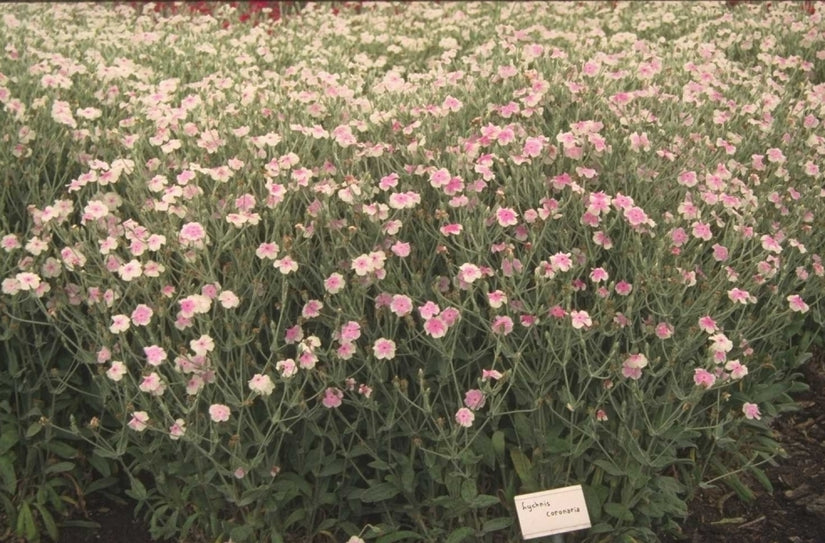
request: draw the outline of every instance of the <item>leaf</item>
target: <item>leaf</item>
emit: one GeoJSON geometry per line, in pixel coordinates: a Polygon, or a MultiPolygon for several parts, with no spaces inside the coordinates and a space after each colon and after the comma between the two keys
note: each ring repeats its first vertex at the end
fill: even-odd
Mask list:
{"type": "Polygon", "coordinates": [[[415,532],[403,530],[383,535],[376,540],[376,543],[392,543],[403,540],[407,541],[424,539],[424,537],[415,532]]]}
{"type": "Polygon", "coordinates": [[[449,535],[445,541],[445,543],[459,543],[462,541],[475,534],[475,532],[472,528],[468,527],[461,527],[456,529],[449,535]]]}
{"type": "Polygon", "coordinates": [[[475,509],[493,506],[501,503],[500,499],[496,496],[490,495],[477,495],[470,501],[469,505],[475,509]]]}
{"type": "Polygon", "coordinates": [[[361,501],[368,503],[372,503],[387,500],[399,494],[400,490],[396,485],[384,482],[385,483],[379,483],[368,488],[361,494],[361,501]]]}
{"type": "Polygon", "coordinates": [[[73,462],[66,461],[60,462],[47,466],[44,471],[44,474],[58,473],[62,473],[66,472],[71,471],[75,468],[75,464],[73,462]]]}
{"type": "Polygon", "coordinates": [[[60,441],[51,441],[46,444],[46,449],[60,457],[66,459],[72,459],[78,457],[78,450],[64,442],[60,441]]]}
{"type": "Polygon", "coordinates": [[[128,496],[139,501],[144,501],[147,497],[147,492],[145,486],[137,478],[131,477],[131,488],[125,491],[128,496]]]}
{"type": "Polygon", "coordinates": [[[482,526],[482,532],[486,534],[504,529],[510,527],[513,523],[512,517],[498,517],[485,521],[482,526]]]}
{"type": "Polygon", "coordinates": [[[613,476],[620,477],[627,475],[612,462],[605,459],[595,459],[592,463],[603,470],[606,473],[613,476]]]}
{"type": "Polygon", "coordinates": [[[4,421],[4,432],[0,433],[0,455],[4,454],[18,443],[17,427],[10,424],[8,426],[4,421]]]}
{"type": "Polygon", "coordinates": [[[41,521],[48,535],[53,541],[57,541],[59,536],[59,532],[53,517],[49,511],[42,505],[34,501],[34,505],[37,509],[39,513],[41,521]]]}
{"type": "Polygon", "coordinates": [[[498,430],[493,433],[491,440],[494,452],[499,461],[503,461],[506,445],[504,432],[498,430]]]}
{"type": "Polygon", "coordinates": [[[249,525],[235,526],[230,532],[230,537],[234,542],[240,543],[248,540],[253,534],[253,527],[249,525]]]}
{"type": "Polygon", "coordinates": [[[25,439],[29,439],[35,436],[43,429],[43,425],[39,422],[33,422],[28,428],[25,434],[25,439]]]}
{"type": "Polygon", "coordinates": [[[37,528],[30,508],[28,502],[24,502],[19,506],[15,533],[19,536],[31,541],[36,540],[38,533],[37,528]]]}
{"type": "Polygon", "coordinates": [[[8,493],[13,494],[15,493],[17,486],[17,479],[12,460],[7,456],[0,456],[0,478],[2,478],[4,488],[8,493]]]}
{"type": "Polygon", "coordinates": [[[510,456],[517,474],[522,483],[526,487],[535,488],[537,485],[532,475],[532,465],[530,461],[520,449],[514,448],[510,450],[510,456]]]}
{"type": "Polygon", "coordinates": [[[632,522],[634,518],[632,513],[626,505],[618,503],[611,502],[604,505],[604,510],[611,516],[620,520],[632,522]]]}
{"type": "Polygon", "coordinates": [[[461,488],[461,498],[466,502],[471,502],[477,495],[477,490],[476,486],[475,481],[467,479],[462,483],[461,488]]]}

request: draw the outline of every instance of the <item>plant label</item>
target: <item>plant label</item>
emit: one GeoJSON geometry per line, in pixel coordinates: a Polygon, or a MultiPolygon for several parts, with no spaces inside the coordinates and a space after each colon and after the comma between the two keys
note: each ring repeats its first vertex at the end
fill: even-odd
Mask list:
{"type": "Polygon", "coordinates": [[[521,529],[524,539],[529,539],[583,529],[589,528],[591,524],[581,484],[562,488],[515,496],[514,500],[521,529]]]}

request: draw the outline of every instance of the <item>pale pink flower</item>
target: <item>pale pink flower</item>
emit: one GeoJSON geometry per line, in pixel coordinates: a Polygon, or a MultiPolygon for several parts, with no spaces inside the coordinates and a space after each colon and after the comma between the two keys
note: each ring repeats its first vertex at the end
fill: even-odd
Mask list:
{"type": "Polygon", "coordinates": [[[350,321],[341,326],[340,336],[341,340],[347,342],[352,342],[357,340],[361,335],[361,328],[359,323],[355,321],[350,321]]]}
{"type": "Polygon", "coordinates": [[[570,253],[566,253],[558,252],[550,257],[549,261],[551,268],[555,271],[560,271],[565,272],[570,270],[572,266],[572,261],[570,253]]]}
{"type": "Polygon", "coordinates": [[[754,420],[761,420],[761,414],[758,405],[750,402],[744,402],[742,409],[743,413],[747,419],[754,420]]]}
{"type": "Polygon", "coordinates": [[[459,268],[459,278],[464,282],[470,284],[482,277],[482,273],[480,268],[476,265],[471,263],[463,263],[459,268]]]}
{"type": "Polygon", "coordinates": [[[702,240],[709,241],[712,237],[712,232],[709,224],[697,221],[692,224],[692,233],[694,237],[702,240]]]}
{"type": "Polygon", "coordinates": [[[251,391],[264,396],[270,396],[274,390],[275,386],[271,379],[268,375],[256,374],[249,380],[248,385],[251,391]]]}
{"type": "Polygon", "coordinates": [[[449,327],[453,325],[460,317],[460,312],[457,308],[449,307],[440,313],[439,318],[443,319],[445,324],[449,327]]]}
{"type": "Polygon", "coordinates": [[[199,247],[206,238],[206,231],[200,223],[196,222],[190,222],[183,225],[180,230],[178,238],[181,245],[186,246],[194,245],[199,247]]]}
{"type": "Polygon", "coordinates": [[[445,336],[448,330],[448,326],[441,317],[435,316],[424,321],[424,329],[428,335],[437,339],[445,336]]]}
{"type": "Polygon", "coordinates": [[[298,263],[288,255],[280,259],[278,259],[273,262],[273,266],[279,270],[283,275],[287,275],[298,270],[299,266],[298,263]]]}
{"type": "Polygon", "coordinates": [[[486,399],[484,394],[481,390],[477,389],[470,389],[465,394],[464,403],[466,407],[474,411],[483,408],[486,402],[486,399]]]}
{"type": "Polygon", "coordinates": [[[340,389],[334,387],[330,387],[325,390],[324,397],[322,401],[322,405],[327,408],[335,408],[339,407],[342,403],[343,393],[340,389]]]}
{"type": "Polygon", "coordinates": [[[410,314],[413,309],[412,299],[405,295],[399,295],[397,294],[392,297],[390,304],[390,310],[399,317],[403,317],[410,314]]]}
{"type": "Polygon", "coordinates": [[[229,420],[231,413],[231,411],[229,407],[223,404],[212,404],[209,408],[209,413],[210,417],[213,422],[224,422],[229,420]]]}
{"type": "Polygon", "coordinates": [[[373,349],[374,356],[379,360],[385,359],[386,360],[392,360],[395,356],[396,345],[394,341],[386,338],[380,338],[374,342],[373,349]]]}
{"type": "Polygon", "coordinates": [[[349,360],[355,355],[357,348],[355,344],[351,342],[343,341],[336,350],[337,356],[343,360],[349,360]]]}
{"type": "Polygon", "coordinates": [[[410,244],[406,242],[397,241],[392,245],[391,250],[396,256],[403,258],[409,256],[411,248],[410,244]]]}
{"type": "Polygon", "coordinates": [[[169,433],[170,439],[174,440],[178,440],[184,435],[186,431],[186,427],[184,419],[179,418],[175,420],[174,424],[169,427],[169,433]]]}
{"type": "Polygon", "coordinates": [[[134,325],[139,326],[147,326],[150,322],[153,315],[153,310],[148,306],[144,304],[139,304],[133,311],[131,315],[131,320],[134,325]]]}
{"type": "Polygon", "coordinates": [[[151,345],[143,348],[143,352],[147,359],[147,363],[152,366],[158,366],[167,359],[167,354],[165,350],[161,347],[156,345],[151,345]]]}
{"type": "Polygon", "coordinates": [[[268,259],[273,260],[277,258],[278,253],[280,249],[276,243],[266,242],[260,244],[256,250],[256,256],[261,259],[268,259]]]}
{"type": "Polygon", "coordinates": [[[17,283],[17,288],[22,291],[37,290],[41,283],[41,278],[37,274],[29,272],[22,272],[15,275],[15,279],[17,283]]]}
{"type": "Polygon", "coordinates": [[[576,310],[570,312],[571,321],[571,325],[576,329],[589,328],[592,326],[592,320],[589,315],[586,311],[574,311],[576,310]]]}
{"type": "Polygon", "coordinates": [[[696,368],[694,371],[694,381],[697,386],[702,386],[707,389],[713,386],[716,380],[715,375],[702,368],[696,368]]]}
{"type": "Polygon", "coordinates": [[[240,301],[237,295],[233,292],[229,290],[223,290],[218,296],[218,300],[224,309],[231,309],[239,306],[240,301]]]}
{"type": "Polygon", "coordinates": [[[166,387],[160,377],[156,372],[153,372],[145,376],[144,376],[139,386],[139,389],[144,392],[157,396],[161,396],[165,390],[166,387]]]}
{"type": "Polygon", "coordinates": [[[123,314],[120,314],[112,316],[112,323],[109,328],[110,331],[115,334],[124,332],[129,329],[130,325],[130,320],[128,316],[123,314]]]}
{"type": "Polygon", "coordinates": [[[430,174],[430,184],[435,188],[439,188],[447,185],[452,177],[448,170],[442,168],[437,170],[430,174]]]}
{"type": "Polygon", "coordinates": [[[296,363],[293,359],[286,359],[276,362],[276,370],[280,373],[281,377],[287,379],[294,376],[298,370],[296,363]]]}
{"type": "Polygon", "coordinates": [[[600,267],[591,270],[589,277],[590,277],[591,281],[595,283],[599,283],[605,281],[609,278],[607,271],[600,267]]]}
{"type": "Polygon", "coordinates": [[[133,430],[140,432],[144,431],[147,427],[149,422],[149,418],[148,414],[144,411],[136,411],[131,413],[132,417],[128,424],[129,427],[133,430]]]}
{"type": "Polygon", "coordinates": [[[507,303],[507,297],[505,293],[501,290],[497,290],[488,293],[487,295],[489,304],[491,308],[498,309],[503,305],[507,303]]]}
{"type": "Polygon", "coordinates": [[[302,317],[306,319],[314,318],[319,317],[324,306],[324,304],[319,300],[310,300],[302,307],[302,317]]]}
{"type": "Polygon", "coordinates": [[[789,303],[790,310],[795,312],[806,313],[809,309],[809,307],[799,295],[790,295],[786,298],[789,303]]]}
{"type": "Polygon", "coordinates": [[[433,317],[439,314],[441,311],[438,305],[432,301],[428,301],[423,305],[418,307],[419,314],[423,319],[428,320],[433,317]]]}
{"type": "Polygon", "coordinates": [[[739,303],[745,305],[750,302],[750,303],[754,303],[757,299],[747,291],[737,288],[733,288],[728,291],[728,295],[729,299],[735,303],[739,303]]]}
{"type": "Polygon", "coordinates": [[[656,336],[660,339],[667,339],[672,336],[674,331],[673,326],[668,323],[664,322],[659,322],[655,328],[655,332],[656,336]]]}
{"type": "Polygon", "coordinates": [[[459,235],[463,230],[463,226],[458,223],[453,223],[441,226],[439,229],[442,235],[446,236],[453,235],[459,235]]]}
{"type": "Polygon", "coordinates": [[[719,244],[714,244],[712,248],[713,250],[713,258],[719,262],[727,260],[729,256],[729,252],[727,248],[719,244]]]}
{"type": "Polygon", "coordinates": [[[603,409],[598,409],[596,412],[595,417],[597,421],[603,422],[608,420],[608,416],[605,410],[603,409]]]}
{"type": "Polygon", "coordinates": [[[482,376],[481,380],[483,381],[494,380],[498,380],[502,378],[503,374],[497,370],[491,369],[482,369],[482,376]]]}
{"type": "Polygon", "coordinates": [[[614,288],[617,294],[624,296],[629,295],[632,290],[632,285],[622,280],[617,283],[614,288]]]}
{"type": "Polygon", "coordinates": [[[197,339],[190,341],[190,347],[195,354],[201,356],[205,356],[205,354],[214,350],[215,346],[214,340],[208,335],[204,334],[197,339]]]}
{"type": "Polygon", "coordinates": [[[127,282],[141,276],[143,272],[141,263],[134,259],[126,263],[119,266],[118,270],[117,270],[122,280],[127,281],[127,282]]]}
{"type": "Polygon", "coordinates": [[[624,208],[623,213],[625,217],[632,226],[639,226],[647,223],[649,219],[644,211],[640,207],[634,206],[631,206],[624,208]]]}
{"type": "Polygon", "coordinates": [[[736,380],[742,378],[748,374],[748,370],[747,366],[742,364],[739,360],[729,360],[725,365],[725,369],[729,371],[731,378],[736,380]]]}
{"type": "Polygon", "coordinates": [[[513,209],[509,208],[502,208],[504,207],[496,209],[496,218],[499,225],[503,227],[509,226],[513,226],[518,224],[518,215],[513,209]]]}
{"type": "Polygon", "coordinates": [[[461,407],[455,414],[455,419],[458,424],[463,427],[468,428],[472,426],[475,418],[473,411],[466,407],[461,407]]]}
{"type": "Polygon", "coordinates": [[[717,322],[709,316],[707,315],[702,317],[698,320],[698,324],[701,330],[709,334],[712,334],[717,331],[717,322]]]}
{"type": "Polygon", "coordinates": [[[122,361],[112,361],[110,368],[106,372],[108,378],[116,382],[120,381],[125,374],[127,373],[127,369],[125,365],[122,361]]]}
{"type": "Polygon", "coordinates": [[[777,254],[781,253],[782,249],[781,245],[771,236],[767,235],[763,235],[760,239],[762,247],[766,250],[777,254]]]}
{"type": "Polygon", "coordinates": [[[508,316],[496,316],[491,325],[491,328],[494,334],[504,335],[505,336],[511,333],[513,329],[514,325],[513,320],[508,316]]]}
{"type": "Polygon", "coordinates": [[[345,284],[345,279],[341,274],[336,272],[337,273],[333,273],[324,280],[324,287],[327,292],[331,294],[335,294],[339,292],[344,288],[345,284]]]}
{"type": "Polygon", "coordinates": [[[16,249],[22,248],[22,245],[16,234],[7,234],[0,239],[0,245],[4,250],[6,252],[10,252],[16,249]]]}

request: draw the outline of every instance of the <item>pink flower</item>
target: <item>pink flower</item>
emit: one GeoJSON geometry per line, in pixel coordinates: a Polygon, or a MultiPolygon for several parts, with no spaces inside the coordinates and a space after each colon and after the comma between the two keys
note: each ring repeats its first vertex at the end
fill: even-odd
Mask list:
{"type": "Polygon", "coordinates": [[[112,323],[109,328],[111,332],[117,334],[126,331],[130,326],[129,322],[130,320],[128,316],[120,314],[112,316],[112,323]]]}
{"type": "Polygon", "coordinates": [[[322,400],[322,404],[327,408],[335,408],[339,407],[342,403],[343,393],[339,388],[330,387],[325,390],[324,397],[322,400]]]}
{"type": "Polygon", "coordinates": [[[409,256],[411,248],[410,243],[398,241],[392,245],[391,250],[396,256],[403,258],[409,256]]]}
{"type": "Polygon", "coordinates": [[[761,420],[761,414],[758,405],[750,402],[744,402],[742,409],[743,413],[747,419],[754,420],[761,420]]]}
{"type": "Polygon", "coordinates": [[[213,422],[223,422],[227,421],[230,417],[231,411],[229,407],[223,404],[212,404],[209,408],[209,413],[210,417],[213,422]]]}
{"type": "Polygon", "coordinates": [[[503,374],[497,370],[491,369],[482,369],[482,381],[493,380],[498,380],[502,378],[503,374]]]}
{"type": "Polygon", "coordinates": [[[507,297],[505,293],[501,290],[497,290],[488,293],[487,296],[490,307],[496,309],[500,308],[503,304],[507,303],[507,297]]]}
{"type": "Polygon", "coordinates": [[[656,336],[660,339],[666,339],[670,338],[673,334],[673,327],[669,324],[665,322],[661,322],[656,325],[655,332],[656,336]]]}
{"type": "Polygon", "coordinates": [[[134,325],[139,326],[145,326],[149,324],[153,315],[153,310],[145,304],[139,304],[133,311],[131,315],[131,320],[134,325]]]}
{"type": "Polygon", "coordinates": [[[470,409],[466,407],[462,407],[456,412],[455,417],[456,422],[461,426],[467,428],[471,427],[475,418],[474,413],[470,409]]]}
{"type": "Polygon", "coordinates": [[[156,345],[151,345],[143,348],[144,353],[147,359],[147,363],[152,366],[159,366],[163,361],[167,359],[167,353],[163,348],[156,345]]]}
{"type": "Polygon", "coordinates": [[[624,209],[623,213],[625,217],[632,226],[639,226],[647,223],[649,219],[644,211],[639,207],[635,206],[631,206],[624,209]]]}
{"type": "Polygon", "coordinates": [[[608,420],[608,416],[606,412],[602,409],[598,409],[596,412],[595,416],[597,421],[606,421],[608,420]]]}
{"type": "Polygon", "coordinates": [[[178,238],[181,245],[186,246],[200,244],[206,239],[206,231],[200,223],[196,222],[190,222],[183,225],[180,230],[178,238]]]}
{"type": "Polygon", "coordinates": [[[712,334],[717,331],[717,323],[711,317],[706,315],[702,317],[698,320],[698,324],[701,330],[709,334],[712,334]]]}
{"type": "Polygon", "coordinates": [[[273,261],[273,267],[278,268],[281,274],[287,275],[298,270],[299,265],[291,256],[287,255],[282,258],[273,261]]]}
{"type": "Polygon", "coordinates": [[[599,283],[608,279],[609,277],[608,273],[603,268],[599,267],[592,270],[591,271],[589,276],[592,282],[599,283]]]}
{"type": "Polygon", "coordinates": [[[806,313],[809,309],[809,307],[799,295],[790,295],[786,298],[789,303],[790,310],[795,312],[806,313]]]}
{"type": "Polygon", "coordinates": [[[185,434],[186,430],[185,421],[179,417],[169,429],[170,440],[177,440],[185,434]]]}
{"type": "Polygon", "coordinates": [[[725,369],[729,371],[732,379],[736,380],[742,378],[748,374],[748,369],[746,365],[741,364],[739,360],[729,360],[725,365],[725,369]]]}
{"type": "Polygon", "coordinates": [[[457,309],[452,307],[448,307],[441,312],[439,316],[449,328],[451,326],[460,318],[460,311],[457,309]]]}
{"type": "Polygon", "coordinates": [[[251,391],[264,396],[270,396],[274,390],[275,386],[271,379],[268,375],[256,374],[249,380],[248,385],[251,391]]]}
{"type": "Polygon", "coordinates": [[[358,339],[361,335],[361,328],[358,322],[354,321],[349,321],[342,326],[340,332],[340,337],[342,341],[352,342],[358,339]]]}
{"type": "Polygon", "coordinates": [[[450,223],[452,224],[447,224],[440,227],[440,231],[442,235],[446,236],[453,235],[459,235],[463,230],[463,226],[458,223],[450,223]]]}
{"type": "Polygon", "coordinates": [[[143,272],[141,263],[138,261],[133,259],[133,260],[119,266],[117,270],[122,280],[127,281],[127,282],[141,276],[143,272]]]}
{"type": "Polygon", "coordinates": [[[202,356],[211,351],[214,350],[215,344],[213,339],[208,335],[205,334],[195,340],[190,340],[190,347],[195,354],[202,356]]]}
{"type": "Polygon", "coordinates": [[[482,273],[480,268],[474,264],[470,263],[463,263],[459,268],[459,279],[464,282],[470,284],[482,277],[482,273]]]}
{"type": "Polygon", "coordinates": [[[746,291],[738,288],[734,288],[728,291],[728,296],[731,301],[745,305],[750,302],[753,303],[756,301],[756,298],[746,291]]]}
{"type": "Polygon", "coordinates": [[[302,309],[302,317],[306,319],[315,318],[319,316],[322,309],[323,309],[324,305],[321,301],[317,300],[309,300],[302,309]]]}
{"type": "Polygon", "coordinates": [[[427,301],[424,305],[418,307],[419,314],[423,319],[428,320],[436,315],[440,314],[440,309],[438,305],[431,301],[427,301]]]}
{"type": "Polygon", "coordinates": [[[410,314],[413,309],[412,301],[407,295],[393,295],[390,305],[390,310],[399,317],[403,317],[410,314]]]}
{"type": "Polygon", "coordinates": [[[162,381],[160,377],[156,372],[153,372],[145,376],[144,376],[139,386],[139,389],[144,392],[157,396],[161,396],[165,390],[166,386],[162,381]]]}
{"type": "Polygon", "coordinates": [[[712,232],[709,224],[697,221],[692,224],[692,233],[694,237],[702,240],[709,241],[712,237],[712,232]]]}
{"type": "Polygon", "coordinates": [[[276,369],[280,374],[283,378],[287,379],[293,376],[297,373],[297,367],[293,359],[284,359],[276,363],[276,369]]]}
{"type": "Polygon", "coordinates": [[[225,290],[218,295],[218,300],[223,308],[227,309],[231,309],[239,306],[240,300],[237,295],[233,292],[229,290],[225,290]]]}
{"type": "Polygon", "coordinates": [[[507,316],[497,316],[493,321],[491,327],[494,334],[507,335],[512,332],[514,324],[512,319],[507,316]]]}
{"type": "Polygon", "coordinates": [[[474,411],[483,408],[486,402],[486,399],[484,394],[481,390],[477,389],[470,389],[465,394],[464,403],[466,407],[474,411]]]}
{"type": "Polygon", "coordinates": [[[622,280],[617,283],[614,288],[617,294],[624,296],[629,295],[632,290],[632,285],[622,280]]]}
{"type": "Polygon", "coordinates": [[[279,251],[279,246],[275,243],[269,243],[265,242],[265,243],[260,244],[256,251],[256,256],[261,259],[268,259],[272,260],[276,259],[279,251]]]}
{"type": "Polygon", "coordinates": [[[702,386],[707,389],[713,386],[716,380],[715,375],[702,368],[696,368],[694,374],[694,381],[697,386],[702,386]]]}
{"type": "Polygon", "coordinates": [[[590,328],[592,325],[592,320],[589,315],[586,311],[571,311],[570,314],[571,320],[571,324],[575,329],[590,328]]]}
{"type": "Polygon", "coordinates": [[[502,208],[504,207],[496,209],[496,219],[500,226],[504,227],[509,226],[513,226],[518,224],[518,215],[513,209],[509,208],[502,208]]]}
{"type": "Polygon", "coordinates": [[[138,432],[142,432],[147,428],[149,420],[148,414],[144,411],[136,411],[131,413],[132,417],[128,424],[130,428],[138,432]]]}
{"type": "Polygon", "coordinates": [[[126,366],[123,362],[119,361],[113,361],[110,367],[106,373],[108,378],[116,382],[120,381],[127,372],[126,366]]]}
{"type": "Polygon", "coordinates": [[[335,294],[341,291],[345,285],[345,281],[343,276],[339,273],[336,272],[327,277],[324,282],[324,287],[327,292],[331,294],[335,294]]]}
{"type": "Polygon", "coordinates": [[[445,336],[448,329],[447,325],[441,317],[435,316],[424,321],[424,329],[428,335],[437,339],[445,336]]]}
{"type": "Polygon", "coordinates": [[[385,359],[386,360],[394,359],[396,346],[395,342],[389,339],[384,338],[380,338],[374,342],[373,349],[374,356],[379,360],[385,359]]]}

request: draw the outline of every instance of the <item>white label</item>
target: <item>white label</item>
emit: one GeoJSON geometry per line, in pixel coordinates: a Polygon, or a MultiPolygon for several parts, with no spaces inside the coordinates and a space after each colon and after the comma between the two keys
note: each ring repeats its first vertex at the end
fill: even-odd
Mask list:
{"type": "Polygon", "coordinates": [[[589,528],[591,524],[581,484],[562,488],[515,496],[514,500],[523,537],[529,539],[577,530],[589,528]]]}

